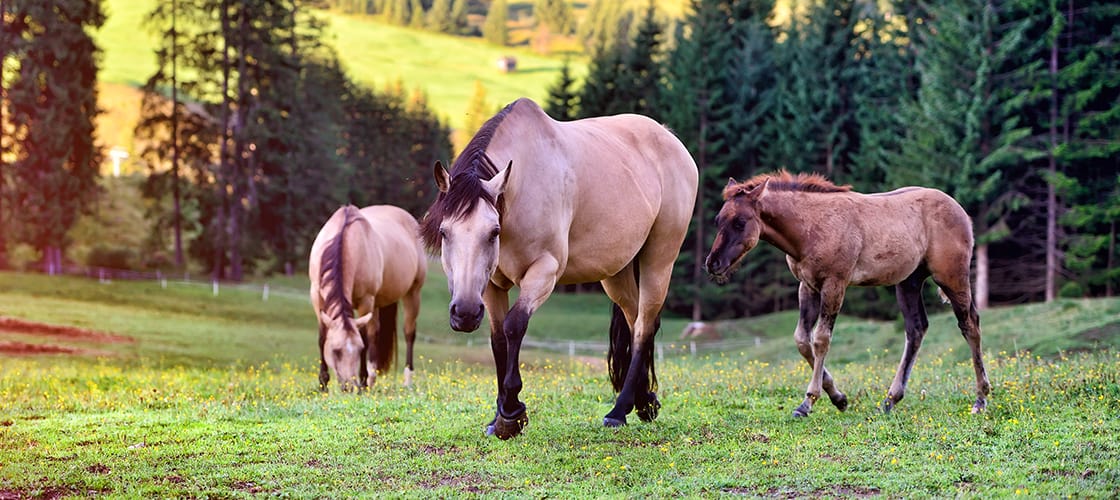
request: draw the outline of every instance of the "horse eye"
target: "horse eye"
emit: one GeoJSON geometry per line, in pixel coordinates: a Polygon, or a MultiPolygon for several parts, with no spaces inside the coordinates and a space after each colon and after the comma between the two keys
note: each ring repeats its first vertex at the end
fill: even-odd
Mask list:
{"type": "Polygon", "coordinates": [[[491,242],[495,241],[498,237],[500,233],[500,228],[495,227],[497,228],[492,229],[492,230],[489,237],[489,241],[491,242]]]}
{"type": "Polygon", "coordinates": [[[732,222],[732,227],[736,230],[740,231],[744,229],[745,229],[745,225],[746,225],[744,220],[740,218],[735,218],[732,222]]]}
{"type": "Polygon", "coordinates": [[[446,239],[446,232],[444,228],[439,228],[438,233],[440,238],[442,239],[446,239]]]}

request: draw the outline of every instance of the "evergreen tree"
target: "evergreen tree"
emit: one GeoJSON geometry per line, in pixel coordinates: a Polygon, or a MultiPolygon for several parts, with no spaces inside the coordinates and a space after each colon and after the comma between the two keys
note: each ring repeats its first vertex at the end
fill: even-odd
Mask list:
{"type": "Polygon", "coordinates": [[[623,99],[629,103],[628,111],[658,118],[659,108],[659,93],[663,72],[659,59],[662,59],[662,38],[665,27],[655,18],[655,2],[650,0],[627,53],[624,58],[624,69],[628,82],[622,87],[623,99]]]}
{"type": "Polygon", "coordinates": [[[620,84],[625,84],[623,59],[626,50],[625,45],[620,44],[609,47],[603,46],[599,47],[589,64],[587,76],[578,96],[579,105],[577,117],[582,118],[617,114],[627,110],[628,104],[623,101],[620,84]]]}
{"type": "Polygon", "coordinates": [[[423,4],[421,0],[412,0],[409,6],[409,11],[410,13],[408,25],[413,28],[417,28],[417,29],[425,27],[427,19],[424,9],[423,4]]]}
{"type": "Polygon", "coordinates": [[[533,15],[538,23],[546,27],[552,33],[564,35],[570,33],[573,23],[573,19],[571,10],[566,0],[533,0],[533,15]]]}
{"type": "Polygon", "coordinates": [[[554,119],[564,121],[576,119],[578,111],[578,95],[573,88],[575,81],[571,75],[571,66],[569,58],[564,60],[558,80],[548,88],[548,97],[544,106],[546,113],[554,119]]]}
{"type": "Polygon", "coordinates": [[[484,38],[491,43],[501,46],[505,46],[509,44],[508,19],[508,4],[507,0],[494,0],[491,4],[486,16],[482,29],[484,38]]]}
{"type": "Polygon", "coordinates": [[[40,252],[48,271],[60,271],[63,251],[68,245],[66,234],[78,217],[95,200],[101,155],[94,143],[94,119],[98,113],[96,84],[98,49],[86,29],[98,29],[106,21],[99,0],[58,0],[53,2],[15,1],[3,6],[5,41],[3,65],[11,72],[4,84],[8,110],[0,127],[7,139],[6,151],[10,165],[1,173],[5,178],[0,187],[7,187],[3,233],[14,242],[26,243],[40,252]]]}
{"type": "Polygon", "coordinates": [[[778,86],[780,104],[771,121],[778,139],[768,159],[776,166],[781,166],[793,171],[818,171],[841,182],[849,164],[848,154],[856,135],[853,123],[854,54],[853,0],[818,0],[811,3],[804,17],[794,15],[785,42],[780,46],[782,66],[787,69],[778,86]]]}
{"type": "MultiPolygon", "coordinates": [[[[452,11],[454,0],[434,0],[431,8],[427,14],[427,29],[446,34],[456,34],[457,28],[455,21],[452,17],[452,11]]],[[[465,0],[460,1],[465,4],[465,0]]]]}
{"type": "Polygon", "coordinates": [[[494,107],[488,100],[486,90],[481,81],[475,80],[473,92],[466,111],[466,120],[463,131],[468,138],[472,137],[481,127],[494,113],[492,112],[494,107]]]}
{"type": "Polygon", "coordinates": [[[1025,32],[1030,25],[1027,20],[1004,17],[1011,10],[993,0],[953,0],[928,6],[925,27],[915,41],[921,81],[916,102],[904,108],[904,119],[910,126],[897,161],[899,168],[888,171],[888,182],[898,185],[921,185],[940,188],[955,198],[972,217],[976,243],[975,301],[979,308],[987,308],[989,295],[989,245],[1007,236],[1006,216],[1023,203],[1019,181],[1027,177],[1022,169],[1025,152],[1024,139],[1031,133],[1020,120],[1028,88],[1022,78],[1031,68],[1012,64],[1018,52],[1029,49],[1025,32]]]}
{"type": "MultiPolygon", "coordinates": [[[[711,318],[719,311],[744,312],[748,304],[722,304],[721,298],[742,301],[756,299],[759,295],[740,297],[717,288],[706,279],[701,264],[711,239],[706,226],[722,202],[720,193],[730,175],[742,168],[744,160],[758,155],[750,141],[762,136],[761,121],[771,103],[767,92],[772,74],[768,45],[774,39],[766,23],[773,11],[773,3],[765,1],[711,0],[693,0],[684,28],[677,36],[678,44],[669,56],[662,108],[666,110],[665,121],[690,150],[700,170],[700,183],[695,217],[675,270],[674,286],[667,303],[668,308],[691,315],[694,319],[711,318]]],[[[762,245],[760,255],[751,257],[752,262],[764,260],[767,250],[762,245]]],[[[756,294],[761,286],[750,288],[745,281],[742,287],[756,294]]],[[[747,273],[747,280],[757,280],[756,273],[747,273]]]]}

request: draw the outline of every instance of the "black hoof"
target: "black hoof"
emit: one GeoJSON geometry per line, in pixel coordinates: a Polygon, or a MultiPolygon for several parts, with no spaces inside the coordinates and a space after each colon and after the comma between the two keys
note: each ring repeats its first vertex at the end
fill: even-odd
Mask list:
{"type": "Polygon", "coordinates": [[[804,402],[800,405],[793,411],[792,416],[795,418],[799,418],[808,417],[811,412],[811,406],[806,402],[804,402]]]}
{"type": "Polygon", "coordinates": [[[987,404],[986,400],[982,398],[977,398],[977,399],[972,407],[971,412],[972,414],[976,414],[984,412],[986,408],[987,404]]]}
{"type": "Polygon", "coordinates": [[[845,394],[840,393],[838,397],[834,398],[830,397],[832,403],[839,411],[844,412],[848,407],[849,401],[845,394]]]}
{"type": "Polygon", "coordinates": [[[625,417],[619,419],[608,416],[603,418],[603,424],[605,427],[614,428],[625,426],[627,423],[625,417]]]}
{"type": "Polygon", "coordinates": [[[649,395],[649,401],[645,406],[638,409],[637,414],[640,419],[645,422],[652,422],[657,418],[661,405],[655,394],[651,392],[649,395]]]}
{"type": "Polygon", "coordinates": [[[492,434],[500,439],[505,440],[509,439],[521,433],[521,432],[528,422],[527,412],[522,412],[521,414],[511,419],[498,414],[492,426],[488,427],[487,431],[489,436],[492,427],[492,434]]]}
{"type": "Polygon", "coordinates": [[[893,407],[895,402],[889,398],[886,398],[882,403],[880,408],[883,414],[889,414],[893,407]]]}

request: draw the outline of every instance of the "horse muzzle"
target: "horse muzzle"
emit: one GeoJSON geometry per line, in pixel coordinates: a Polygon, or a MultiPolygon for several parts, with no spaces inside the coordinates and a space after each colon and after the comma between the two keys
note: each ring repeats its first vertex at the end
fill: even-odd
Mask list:
{"type": "Polygon", "coordinates": [[[705,262],[705,268],[708,274],[709,279],[720,284],[724,284],[728,281],[731,270],[731,264],[727,259],[719,257],[713,254],[709,254],[705,262]]]}
{"type": "Polygon", "coordinates": [[[484,313],[484,308],[482,304],[473,304],[461,303],[457,301],[452,301],[449,308],[449,315],[450,325],[454,330],[462,332],[473,332],[479,327],[484,313]]]}

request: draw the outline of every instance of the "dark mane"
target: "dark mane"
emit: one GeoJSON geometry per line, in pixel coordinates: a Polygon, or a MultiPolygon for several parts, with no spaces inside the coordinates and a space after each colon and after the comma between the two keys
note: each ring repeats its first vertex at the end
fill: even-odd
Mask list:
{"type": "Polygon", "coordinates": [[[345,205],[342,209],[344,216],[343,222],[335,237],[330,240],[324,249],[321,260],[320,273],[320,288],[324,282],[331,284],[328,294],[324,299],[323,309],[333,318],[341,317],[344,321],[353,314],[353,307],[343,286],[343,261],[344,235],[348,226],[362,216],[356,207],[352,205],[345,205]]]}
{"type": "Polygon", "coordinates": [[[791,191],[825,193],[851,192],[851,185],[837,186],[822,175],[815,173],[804,173],[792,174],[783,169],[775,172],[760,174],[740,183],[726,186],[723,192],[724,200],[738,192],[751,190],[769,180],[766,190],[791,191]]]}
{"type": "Polygon", "coordinates": [[[482,181],[492,179],[499,169],[485,152],[498,127],[520,100],[509,104],[483,124],[455,161],[449,173],[451,180],[449,191],[445,193],[440,193],[420,224],[420,235],[429,252],[436,253],[440,245],[439,228],[444,218],[450,216],[458,216],[468,213],[474,209],[480,199],[497,206],[497,202],[483,187],[482,181]]]}

